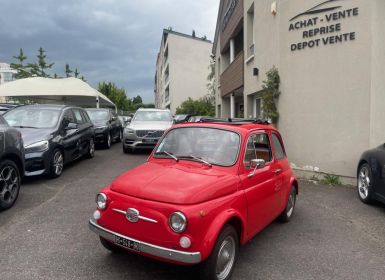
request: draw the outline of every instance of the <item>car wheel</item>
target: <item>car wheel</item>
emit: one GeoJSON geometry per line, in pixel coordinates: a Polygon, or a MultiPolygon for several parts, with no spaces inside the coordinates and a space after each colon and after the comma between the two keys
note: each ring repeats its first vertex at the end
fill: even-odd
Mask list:
{"type": "Polygon", "coordinates": [[[209,257],[205,262],[201,264],[201,271],[200,269],[202,279],[217,280],[225,280],[230,279],[238,254],[239,242],[238,235],[234,227],[230,225],[226,225],[223,229],[216,241],[214,248],[209,257]]]}
{"type": "Polygon", "coordinates": [[[296,202],[296,190],[295,186],[291,186],[291,187],[287,203],[285,208],[278,218],[279,221],[282,222],[289,222],[293,214],[296,202]]]}
{"type": "Polygon", "coordinates": [[[9,160],[4,160],[0,165],[0,210],[4,210],[9,208],[13,206],[19,194],[20,186],[20,173],[17,166],[13,161],[9,160]]]}
{"type": "Polygon", "coordinates": [[[122,144],[123,148],[123,152],[126,154],[131,152],[131,149],[127,147],[126,147],[123,145],[122,144]]]}
{"type": "Polygon", "coordinates": [[[89,142],[89,146],[87,154],[86,153],[87,158],[93,158],[95,153],[95,145],[94,140],[92,137],[89,142]]]}
{"type": "Polygon", "coordinates": [[[116,142],[121,142],[123,138],[122,130],[120,129],[119,128],[119,132],[116,142]]]}
{"type": "Polygon", "coordinates": [[[105,143],[105,147],[108,149],[112,148],[111,147],[112,140],[111,139],[111,134],[109,133],[108,132],[105,143]]]}
{"type": "Polygon", "coordinates": [[[365,203],[370,203],[372,200],[372,175],[370,167],[367,163],[365,163],[360,166],[357,178],[357,185],[358,195],[361,201],[365,203]]]}
{"type": "Polygon", "coordinates": [[[103,246],[103,247],[112,252],[122,252],[123,249],[116,245],[111,242],[108,241],[102,237],[100,237],[100,241],[103,246]]]}
{"type": "Polygon", "coordinates": [[[64,159],[62,151],[58,149],[55,149],[52,155],[50,166],[50,177],[53,178],[59,177],[61,175],[64,165],[64,159]]]}

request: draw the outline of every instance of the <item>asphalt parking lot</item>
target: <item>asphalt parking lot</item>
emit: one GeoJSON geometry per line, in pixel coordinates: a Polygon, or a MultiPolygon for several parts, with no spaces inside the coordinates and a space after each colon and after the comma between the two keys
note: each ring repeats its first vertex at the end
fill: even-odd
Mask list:
{"type": "MultiPolygon", "coordinates": [[[[112,254],[105,250],[99,243],[98,237],[88,229],[88,220],[95,208],[94,198],[99,189],[107,184],[124,171],[134,167],[146,160],[149,153],[123,154],[121,144],[114,144],[111,150],[97,150],[95,159],[78,161],[65,169],[61,177],[56,179],[36,178],[25,180],[18,201],[12,209],[0,213],[0,279],[180,279],[197,279],[197,267],[181,267],[151,260],[132,254],[112,254]]],[[[273,223],[241,249],[239,258],[232,279],[384,279],[385,271],[385,207],[379,204],[368,206],[358,200],[355,189],[350,187],[329,187],[301,182],[300,191],[294,216],[291,222],[287,224],[273,223]]]]}

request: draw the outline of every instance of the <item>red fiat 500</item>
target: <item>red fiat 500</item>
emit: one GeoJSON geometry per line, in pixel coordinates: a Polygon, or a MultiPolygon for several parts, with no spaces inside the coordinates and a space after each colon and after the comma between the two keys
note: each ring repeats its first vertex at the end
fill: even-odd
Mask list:
{"type": "Polygon", "coordinates": [[[161,260],[179,264],[201,264],[202,279],[230,279],[239,248],[278,217],[283,222],[289,221],[293,213],[298,191],[298,183],[289,165],[281,137],[277,130],[264,122],[256,120],[248,120],[228,122],[217,120],[202,120],[202,123],[189,123],[174,126],[167,131],[154,150],[146,163],[126,172],[99,193],[96,198],[97,208],[89,222],[90,229],[99,235],[101,243],[111,251],[121,248],[161,260]]]}

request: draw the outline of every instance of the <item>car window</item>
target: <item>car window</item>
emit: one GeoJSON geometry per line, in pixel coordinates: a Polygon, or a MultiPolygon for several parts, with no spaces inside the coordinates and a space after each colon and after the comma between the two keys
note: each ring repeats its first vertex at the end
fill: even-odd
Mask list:
{"type": "Polygon", "coordinates": [[[86,111],[82,110],[81,111],[82,117],[85,122],[91,122],[89,117],[86,111]]]}
{"type": "Polygon", "coordinates": [[[274,146],[275,154],[275,158],[278,160],[284,159],[285,157],[285,153],[281,142],[277,135],[274,132],[272,135],[272,141],[274,146]]]}
{"type": "Polygon", "coordinates": [[[172,120],[172,118],[171,114],[167,111],[153,111],[149,110],[151,111],[137,111],[133,118],[133,121],[167,121],[171,122],[172,120]]]}
{"type": "Polygon", "coordinates": [[[105,121],[109,120],[109,112],[106,110],[100,109],[102,110],[97,110],[93,109],[95,110],[87,110],[87,112],[89,116],[92,121],[105,121]]]}
{"type": "Polygon", "coordinates": [[[81,124],[85,123],[85,120],[84,120],[80,111],[81,110],[75,109],[73,109],[74,114],[75,118],[77,124],[81,124]]]}
{"type": "Polygon", "coordinates": [[[68,125],[68,123],[76,123],[74,116],[72,112],[72,110],[66,110],[64,113],[63,117],[63,121],[64,125],[68,125]]]}
{"type": "Polygon", "coordinates": [[[238,157],[239,145],[240,141],[240,137],[236,132],[221,129],[201,127],[184,127],[182,128],[177,128],[169,131],[162,140],[155,153],[155,157],[160,157],[167,156],[167,153],[183,158],[195,156],[202,159],[212,164],[224,166],[229,166],[234,165],[238,157]]]}
{"type": "Polygon", "coordinates": [[[272,159],[272,154],[268,136],[266,133],[257,133],[259,134],[254,134],[250,136],[249,137],[246,146],[244,161],[244,165],[246,169],[251,167],[251,160],[254,159],[263,159],[266,163],[271,161],[272,159]]]}
{"type": "Polygon", "coordinates": [[[3,115],[8,124],[14,127],[20,127],[47,128],[53,128],[57,125],[62,111],[57,109],[46,108],[37,106],[22,106],[9,111],[3,115]]]}

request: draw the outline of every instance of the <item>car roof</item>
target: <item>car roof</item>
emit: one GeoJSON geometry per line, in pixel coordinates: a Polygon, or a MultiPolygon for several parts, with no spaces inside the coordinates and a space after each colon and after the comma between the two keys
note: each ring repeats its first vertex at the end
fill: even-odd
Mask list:
{"type": "Polygon", "coordinates": [[[51,109],[62,110],[66,108],[70,108],[83,109],[77,106],[68,105],[52,104],[33,104],[31,105],[25,105],[17,107],[18,108],[34,108],[51,109]]]}
{"type": "Polygon", "coordinates": [[[90,111],[104,110],[105,111],[111,111],[111,109],[107,108],[84,108],[85,110],[90,111]]]}
{"type": "Polygon", "coordinates": [[[236,120],[227,122],[223,121],[218,121],[212,120],[214,121],[194,122],[188,122],[180,124],[174,125],[174,127],[201,127],[216,128],[229,130],[243,134],[255,130],[271,130],[276,131],[278,130],[265,121],[261,120],[257,120],[253,123],[251,120],[243,121],[240,119],[236,120]]]}
{"type": "Polygon", "coordinates": [[[169,109],[165,109],[149,108],[140,108],[136,111],[157,111],[162,112],[160,111],[170,112],[170,111],[169,109]]]}

